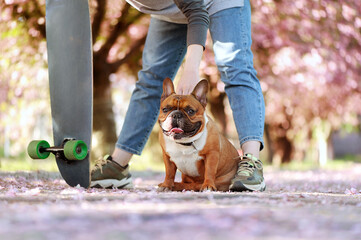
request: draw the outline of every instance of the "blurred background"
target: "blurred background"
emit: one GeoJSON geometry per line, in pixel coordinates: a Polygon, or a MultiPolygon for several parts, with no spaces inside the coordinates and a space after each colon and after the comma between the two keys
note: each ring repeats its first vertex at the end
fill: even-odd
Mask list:
{"type": "MultiPolygon", "coordinates": [[[[361,1],[297,0],[293,1],[279,0],[252,0],[252,25],[254,62],[266,101],[265,149],[261,158],[268,165],[278,167],[294,167],[298,169],[314,167],[337,167],[361,161],[361,136],[360,132],[361,108],[361,1]]],[[[55,162],[47,160],[33,161],[26,154],[27,144],[33,139],[45,139],[52,143],[51,115],[48,84],[47,59],[45,24],[45,0],[1,0],[0,35],[0,170],[57,170],[55,162]]],[[[115,0],[90,0],[93,39],[94,69],[94,117],[92,155],[93,160],[112,151],[118,135],[141,64],[141,55],[149,21],[149,16],[141,14],[123,1],[115,0]]],[[[211,82],[208,108],[209,114],[215,119],[226,136],[237,146],[238,142],[232,116],[220,77],[214,62],[211,39],[209,37],[201,66],[202,76],[211,82]]],[[[164,169],[159,145],[157,141],[158,127],[155,126],[143,154],[132,160],[132,169],[164,169]]]]}

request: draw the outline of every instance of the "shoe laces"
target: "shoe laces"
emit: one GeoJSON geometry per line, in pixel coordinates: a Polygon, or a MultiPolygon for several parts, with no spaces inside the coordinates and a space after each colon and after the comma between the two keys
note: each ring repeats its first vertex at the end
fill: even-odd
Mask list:
{"type": "Polygon", "coordinates": [[[98,158],[100,159],[96,160],[95,164],[95,168],[94,170],[100,169],[100,172],[103,173],[103,166],[107,164],[109,155],[107,155],[102,158],[98,158]]]}
{"type": "Polygon", "coordinates": [[[242,157],[241,156],[241,160],[238,165],[237,175],[252,176],[255,170],[255,169],[262,170],[262,165],[261,161],[252,155],[251,154],[247,154],[242,157]]]}

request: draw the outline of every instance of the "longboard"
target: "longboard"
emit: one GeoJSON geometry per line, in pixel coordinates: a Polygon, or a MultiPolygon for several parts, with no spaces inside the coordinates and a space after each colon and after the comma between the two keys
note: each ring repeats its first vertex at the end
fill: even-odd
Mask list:
{"type": "MultiPolygon", "coordinates": [[[[83,159],[77,159],[77,154],[83,154],[84,148],[78,146],[78,142],[73,140],[81,140],[89,149],[91,145],[92,121],[93,83],[91,29],[88,0],[46,0],[46,35],[48,55],[49,82],[54,143],[55,147],[44,146],[38,149],[41,152],[51,152],[55,154],[57,164],[60,172],[66,183],[71,186],[75,186],[79,185],[86,188],[90,186],[90,150],[83,159]],[[64,154],[67,141],[73,142],[74,158],[70,157],[64,154]]],[[[67,149],[72,149],[68,145],[67,149]]]]}

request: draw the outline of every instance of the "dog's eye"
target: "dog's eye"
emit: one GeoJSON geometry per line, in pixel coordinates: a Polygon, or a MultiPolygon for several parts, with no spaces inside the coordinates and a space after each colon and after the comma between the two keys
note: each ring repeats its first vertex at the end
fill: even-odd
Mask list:
{"type": "Polygon", "coordinates": [[[163,113],[166,113],[170,111],[170,108],[164,108],[162,109],[163,113]]]}
{"type": "Polygon", "coordinates": [[[191,116],[195,114],[195,110],[191,109],[188,109],[187,112],[187,114],[191,116]]]}

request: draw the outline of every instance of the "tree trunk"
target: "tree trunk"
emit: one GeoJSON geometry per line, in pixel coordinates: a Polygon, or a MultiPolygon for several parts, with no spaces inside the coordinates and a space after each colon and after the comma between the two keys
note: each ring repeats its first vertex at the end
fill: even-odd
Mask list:
{"type": "Polygon", "coordinates": [[[276,145],[277,147],[275,151],[276,151],[276,154],[279,154],[281,158],[281,162],[282,164],[289,163],[291,162],[292,156],[294,151],[292,143],[288,139],[286,136],[285,136],[278,138],[276,141],[276,145]]]}
{"type": "Polygon", "coordinates": [[[101,59],[102,58],[98,56],[94,58],[94,88],[93,111],[93,125],[92,158],[93,160],[101,157],[106,154],[111,154],[114,149],[115,144],[117,139],[116,129],[116,125],[114,119],[113,105],[111,93],[111,85],[109,79],[110,72],[107,71],[107,67],[101,59]]]}
{"type": "Polygon", "coordinates": [[[268,145],[264,147],[267,147],[267,162],[272,164],[274,155],[274,149],[272,143],[269,127],[269,125],[267,124],[265,124],[265,132],[266,144],[268,145]]]}
{"type": "Polygon", "coordinates": [[[110,154],[113,152],[115,144],[117,139],[116,130],[116,125],[114,120],[113,105],[111,97],[108,99],[94,98],[93,107],[93,139],[92,160],[97,159],[105,154],[110,154]]]}
{"type": "Polygon", "coordinates": [[[270,141],[269,145],[270,145],[274,152],[272,159],[272,163],[276,165],[278,165],[288,163],[292,160],[294,153],[295,150],[293,144],[287,137],[286,132],[287,134],[287,129],[285,129],[282,125],[282,124],[275,125],[277,126],[268,125],[268,129],[270,136],[270,141]]]}
{"type": "Polygon", "coordinates": [[[332,139],[333,133],[331,133],[328,138],[327,141],[328,148],[327,146],[328,152],[328,159],[330,160],[334,160],[334,148],[332,139]]]}

